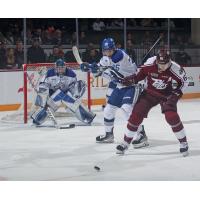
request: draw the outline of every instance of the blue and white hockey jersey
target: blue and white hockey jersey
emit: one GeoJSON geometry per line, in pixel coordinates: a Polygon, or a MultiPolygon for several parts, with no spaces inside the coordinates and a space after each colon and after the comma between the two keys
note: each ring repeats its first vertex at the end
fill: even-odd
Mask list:
{"type": "Polygon", "coordinates": [[[41,81],[40,79],[39,88],[42,84],[43,88],[44,86],[49,89],[49,91],[51,94],[57,90],[58,89],[63,90],[61,91],[66,92],[70,90],[71,86],[75,84],[77,82],[77,78],[75,73],[70,69],[66,68],[65,72],[62,76],[58,74],[54,68],[48,70],[44,77],[42,77],[41,81]]]}
{"type": "MultiPolygon", "coordinates": [[[[115,70],[125,77],[136,73],[137,69],[137,67],[136,65],[129,56],[129,55],[124,52],[123,50],[119,49],[117,49],[114,53],[110,59],[108,56],[103,56],[98,64],[100,68],[101,67],[109,67],[109,68],[105,70],[102,74],[103,77],[109,80],[111,80],[111,75],[110,71],[113,69],[115,70]]],[[[118,88],[124,87],[126,87],[120,84],[121,83],[116,82],[118,88]]]]}

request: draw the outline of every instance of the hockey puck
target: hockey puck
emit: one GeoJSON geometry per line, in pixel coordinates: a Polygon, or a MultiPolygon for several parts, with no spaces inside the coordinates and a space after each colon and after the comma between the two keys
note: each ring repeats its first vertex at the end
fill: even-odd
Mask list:
{"type": "Polygon", "coordinates": [[[100,167],[96,166],[94,166],[94,168],[95,170],[100,171],[100,167]]]}

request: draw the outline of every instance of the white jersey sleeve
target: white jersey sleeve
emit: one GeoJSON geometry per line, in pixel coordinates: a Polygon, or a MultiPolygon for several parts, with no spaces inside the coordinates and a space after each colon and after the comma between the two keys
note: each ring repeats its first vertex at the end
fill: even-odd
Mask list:
{"type": "Polygon", "coordinates": [[[144,66],[149,66],[153,64],[156,60],[156,56],[155,56],[148,58],[144,64],[144,66]]]}
{"type": "MultiPolygon", "coordinates": [[[[112,80],[112,78],[110,78],[111,74],[110,71],[113,70],[117,71],[122,76],[124,77],[129,76],[136,73],[137,69],[137,67],[136,65],[129,56],[129,55],[124,52],[123,50],[119,49],[117,49],[112,56],[113,57],[103,56],[98,64],[98,66],[103,68],[108,67],[106,70],[104,68],[102,75],[105,78],[109,80],[112,80]]],[[[117,82],[117,86],[120,87],[126,87],[118,83],[117,82]]]]}

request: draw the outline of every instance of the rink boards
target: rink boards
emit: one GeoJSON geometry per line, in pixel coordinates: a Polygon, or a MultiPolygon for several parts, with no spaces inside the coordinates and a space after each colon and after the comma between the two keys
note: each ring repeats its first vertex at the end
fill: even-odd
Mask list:
{"type": "MultiPolygon", "coordinates": [[[[0,97],[0,111],[16,110],[20,107],[21,103],[23,100],[23,72],[21,71],[10,71],[8,72],[1,72],[0,74],[0,78],[1,82],[0,87],[1,94],[0,97]]],[[[200,98],[200,67],[186,67],[185,69],[188,77],[188,81],[189,81],[188,87],[185,88],[183,98],[200,98]]],[[[107,87],[107,80],[100,77],[95,79],[91,76],[91,97],[92,105],[101,105],[105,103],[105,99],[107,87]]],[[[79,79],[87,81],[87,77],[86,73],[80,72],[82,71],[77,70],[76,72],[79,79]]],[[[86,101],[86,93],[83,99],[86,101]]],[[[28,89],[31,91],[31,88],[28,89]]]]}

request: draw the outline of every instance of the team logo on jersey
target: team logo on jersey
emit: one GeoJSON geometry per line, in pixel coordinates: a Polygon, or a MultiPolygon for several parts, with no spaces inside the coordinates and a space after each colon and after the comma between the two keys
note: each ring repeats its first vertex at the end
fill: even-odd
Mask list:
{"type": "Polygon", "coordinates": [[[152,78],[153,82],[154,81],[152,85],[157,89],[160,89],[161,90],[166,88],[167,86],[167,85],[164,80],[158,79],[156,79],[152,78]]]}

